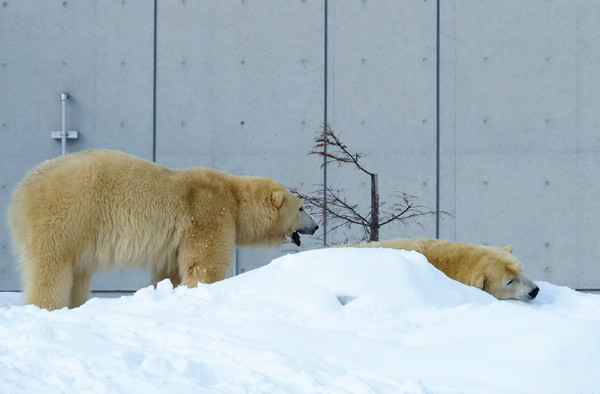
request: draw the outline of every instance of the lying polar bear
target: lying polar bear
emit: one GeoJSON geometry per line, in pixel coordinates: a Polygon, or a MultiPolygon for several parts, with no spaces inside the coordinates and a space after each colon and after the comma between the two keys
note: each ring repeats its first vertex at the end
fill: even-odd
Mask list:
{"type": "Polygon", "coordinates": [[[485,246],[424,238],[406,239],[397,239],[353,245],[339,245],[347,247],[374,248],[389,248],[416,251],[424,255],[430,263],[450,277],[465,284],[479,288],[499,299],[516,299],[525,301],[534,299],[539,291],[538,286],[531,280],[522,274],[523,268],[520,262],[511,254],[513,250],[512,246],[499,247],[485,246]]]}

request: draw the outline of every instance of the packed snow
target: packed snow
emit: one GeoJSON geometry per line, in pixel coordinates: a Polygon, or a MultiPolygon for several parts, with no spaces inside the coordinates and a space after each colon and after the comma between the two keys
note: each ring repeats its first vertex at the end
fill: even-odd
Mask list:
{"type": "Polygon", "coordinates": [[[23,306],[18,293],[0,293],[0,392],[65,392],[113,393],[117,392],[316,393],[573,393],[600,391],[600,297],[539,281],[540,295],[532,302],[500,301],[479,290],[453,281],[429,264],[421,254],[395,249],[319,249],[281,257],[261,268],[220,282],[191,289],[180,287],[173,289],[168,280],[121,298],[93,298],[78,309],[48,312],[31,305],[23,306]]]}

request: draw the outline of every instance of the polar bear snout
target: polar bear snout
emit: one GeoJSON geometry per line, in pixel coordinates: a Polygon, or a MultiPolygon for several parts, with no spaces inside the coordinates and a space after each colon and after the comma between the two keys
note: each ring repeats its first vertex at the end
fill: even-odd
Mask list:
{"type": "Polygon", "coordinates": [[[312,235],[318,230],[319,226],[315,224],[314,226],[310,226],[298,229],[297,232],[301,234],[305,234],[312,235]]]}
{"type": "Polygon", "coordinates": [[[304,234],[313,235],[319,227],[315,221],[312,216],[305,212],[303,207],[301,207],[298,212],[298,225],[296,229],[295,228],[291,237],[292,242],[298,246],[302,245],[301,244],[300,238],[299,234],[304,234]]]}
{"type": "Polygon", "coordinates": [[[299,227],[295,231],[301,234],[313,235],[319,227],[315,220],[314,220],[312,216],[302,209],[299,212],[299,227]]]}
{"type": "Polygon", "coordinates": [[[532,291],[528,293],[528,295],[532,300],[535,299],[538,294],[540,289],[536,286],[532,291]]]}
{"type": "MultiPolygon", "coordinates": [[[[514,298],[524,301],[530,301],[536,298],[540,290],[536,283],[523,275],[521,278],[514,281],[517,289],[520,289],[519,295],[514,298]]],[[[507,298],[512,298],[511,296],[507,298]]]]}

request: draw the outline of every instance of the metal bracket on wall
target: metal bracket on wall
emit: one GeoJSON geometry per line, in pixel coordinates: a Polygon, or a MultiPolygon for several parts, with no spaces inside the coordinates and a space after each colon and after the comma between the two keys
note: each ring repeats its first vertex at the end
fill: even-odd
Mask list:
{"type": "Polygon", "coordinates": [[[61,93],[61,104],[62,126],[62,131],[52,131],[50,136],[54,139],[61,139],[62,155],[66,154],[66,139],[79,139],[79,131],[67,131],[66,122],[66,102],[70,96],[68,93],[61,93]]]}
{"type": "MultiPolygon", "coordinates": [[[[79,132],[77,131],[68,131],[66,137],[68,139],[78,139],[79,135],[79,132]]],[[[61,139],[62,137],[63,132],[61,131],[52,131],[51,133],[51,137],[54,139],[61,139]]]]}

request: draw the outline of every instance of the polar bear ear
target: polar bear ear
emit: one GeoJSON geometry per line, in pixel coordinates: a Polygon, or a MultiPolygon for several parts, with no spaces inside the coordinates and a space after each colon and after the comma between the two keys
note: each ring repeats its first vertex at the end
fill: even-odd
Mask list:
{"type": "Polygon", "coordinates": [[[271,201],[273,205],[277,208],[280,208],[283,202],[284,197],[284,193],[281,191],[273,191],[271,195],[271,201]]]}
{"type": "Polygon", "coordinates": [[[502,249],[510,253],[512,253],[514,249],[512,245],[508,245],[501,248],[502,249]]]}

